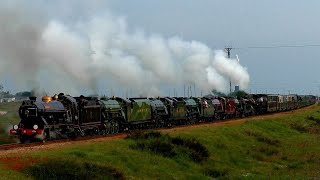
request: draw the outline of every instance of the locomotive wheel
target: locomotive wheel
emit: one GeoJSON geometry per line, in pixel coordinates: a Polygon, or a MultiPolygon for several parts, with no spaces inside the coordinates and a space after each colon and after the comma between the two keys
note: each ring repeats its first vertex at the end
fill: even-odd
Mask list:
{"type": "Polygon", "coordinates": [[[119,125],[119,123],[118,122],[114,122],[113,125],[114,133],[118,133],[120,128],[119,125]]]}
{"type": "MultiPolygon", "coordinates": [[[[77,135],[78,134],[74,131],[70,133],[69,136],[71,139],[76,139],[77,135]]],[[[44,141],[46,140],[45,138],[44,141]]]]}
{"type": "Polygon", "coordinates": [[[99,135],[99,129],[98,128],[94,128],[94,131],[95,135],[99,135]]]}
{"type": "Polygon", "coordinates": [[[163,128],[164,126],[163,122],[159,121],[159,124],[160,128],[163,128]]]}
{"type": "Polygon", "coordinates": [[[216,120],[220,120],[221,118],[220,114],[215,114],[215,118],[216,120]]]}
{"type": "Polygon", "coordinates": [[[110,127],[107,127],[105,130],[105,134],[110,134],[110,127]]]}
{"type": "Polygon", "coordinates": [[[159,123],[157,122],[156,121],[154,125],[157,130],[159,127],[159,123]]]}
{"type": "Polygon", "coordinates": [[[106,125],[104,132],[105,130],[105,134],[112,134],[112,127],[113,129],[112,124],[111,122],[108,122],[106,125]]]}
{"type": "Polygon", "coordinates": [[[155,129],[155,124],[152,122],[148,125],[149,129],[155,129]]]}
{"type": "Polygon", "coordinates": [[[49,129],[45,129],[43,132],[44,139],[41,141],[45,142],[50,140],[50,135],[49,131],[51,131],[49,129]]]}
{"type": "Polygon", "coordinates": [[[110,131],[109,132],[110,134],[114,134],[114,132],[115,130],[113,126],[112,125],[109,129],[110,131]]]}
{"type": "Polygon", "coordinates": [[[101,130],[100,130],[99,134],[101,135],[105,135],[106,134],[105,129],[101,130]]]}

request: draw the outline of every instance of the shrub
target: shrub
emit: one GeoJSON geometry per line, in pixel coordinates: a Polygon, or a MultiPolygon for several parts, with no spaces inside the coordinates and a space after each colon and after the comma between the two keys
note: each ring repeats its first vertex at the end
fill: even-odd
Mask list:
{"type": "Polygon", "coordinates": [[[267,136],[259,136],[261,137],[257,137],[257,140],[260,142],[264,142],[270,145],[273,145],[278,146],[280,143],[281,142],[277,139],[272,138],[267,136]]]}
{"type": "Polygon", "coordinates": [[[299,161],[294,161],[296,162],[292,162],[288,164],[288,168],[291,169],[296,169],[300,168],[303,164],[303,162],[299,161]]]}
{"type": "Polygon", "coordinates": [[[273,147],[269,146],[261,146],[257,148],[257,151],[262,153],[268,156],[270,156],[275,155],[279,153],[279,150],[273,147]]]}
{"type": "Polygon", "coordinates": [[[211,167],[209,168],[205,168],[204,173],[204,174],[213,178],[220,178],[226,176],[228,174],[228,170],[223,168],[215,168],[211,167]]]}
{"type": "Polygon", "coordinates": [[[173,157],[179,154],[184,154],[189,157],[196,162],[200,162],[207,159],[209,156],[209,152],[206,147],[196,140],[194,139],[187,139],[179,137],[175,137],[173,138],[168,135],[162,135],[160,132],[151,131],[147,132],[140,132],[134,135],[129,137],[137,141],[135,144],[129,146],[130,148],[150,151],[161,155],[165,157],[173,157]]]}
{"type": "Polygon", "coordinates": [[[174,137],[173,139],[172,137],[172,141],[171,139],[172,144],[179,145],[184,145],[185,143],[184,139],[183,139],[180,137],[174,137]]]}
{"type": "Polygon", "coordinates": [[[146,134],[145,132],[143,137],[144,139],[153,138],[159,138],[163,135],[159,132],[157,131],[147,131],[146,134]]]}
{"type": "Polygon", "coordinates": [[[320,134],[320,127],[311,127],[307,128],[308,133],[313,134],[320,134]]]}
{"type": "Polygon", "coordinates": [[[207,148],[202,144],[197,141],[198,140],[193,139],[191,140],[186,140],[185,144],[184,145],[190,149],[191,151],[192,149],[191,157],[194,161],[199,162],[208,158],[209,156],[209,152],[207,148]]]}
{"type": "Polygon", "coordinates": [[[315,123],[320,124],[320,119],[318,118],[313,117],[315,116],[309,116],[305,119],[307,120],[315,122],[315,123]]]}
{"type": "Polygon", "coordinates": [[[74,151],[69,153],[72,155],[74,155],[74,156],[83,158],[87,156],[87,153],[80,151],[74,151]]]}
{"type": "Polygon", "coordinates": [[[313,116],[307,116],[303,122],[303,120],[299,121],[294,121],[290,123],[290,127],[300,132],[314,134],[320,134],[320,126],[319,128],[320,123],[320,119],[313,116]]]}
{"type": "Polygon", "coordinates": [[[137,130],[133,131],[130,131],[127,136],[126,138],[135,139],[143,139],[154,138],[158,138],[162,136],[160,132],[156,131],[144,131],[137,130]]]}
{"type": "Polygon", "coordinates": [[[279,146],[280,144],[280,140],[277,139],[264,134],[261,132],[250,130],[245,130],[245,132],[247,135],[255,137],[257,140],[257,141],[266,143],[270,145],[279,146]]]}
{"type": "Polygon", "coordinates": [[[290,125],[291,128],[300,132],[307,132],[307,130],[309,126],[306,122],[298,121],[293,121],[295,122],[291,122],[290,125]]]}
{"type": "Polygon", "coordinates": [[[266,159],[264,155],[260,153],[257,152],[253,152],[251,155],[253,158],[259,161],[265,161],[266,159]]]}
{"type": "Polygon", "coordinates": [[[176,155],[176,152],[173,151],[174,147],[171,143],[159,140],[159,139],[156,140],[149,143],[148,148],[152,151],[158,154],[160,154],[166,157],[172,157],[176,155]]]}
{"type": "Polygon", "coordinates": [[[115,169],[111,167],[88,163],[81,163],[76,161],[66,160],[51,160],[46,162],[32,166],[23,171],[29,176],[31,176],[36,179],[68,180],[73,179],[83,180],[96,179],[124,179],[124,175],[115,169]]]}
{"type": "Polygon", "coordinates": [[[134,130],[132,131],[131,131],[128,133],[126,138],[131,139],[141,139],[143,136],[144,132],[142,131],[134,130]]]}

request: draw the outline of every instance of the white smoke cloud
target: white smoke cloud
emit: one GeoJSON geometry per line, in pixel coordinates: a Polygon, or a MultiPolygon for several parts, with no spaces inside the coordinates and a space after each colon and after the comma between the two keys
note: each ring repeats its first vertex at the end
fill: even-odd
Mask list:
{"type": "Polygon", "coordinates": [[[98,91],[97,83],[102,81],[115,89],[132,89],[144,95],[162,95],[161,86],[182,86],[186,84],[194,84],[199,88],[208,92],[213,89],[223,92],[227,92],[229,79],[238,84],[244,89],[248,86],[250,78],[246,68],[242,67],[235,59],[227,59],[223,51],[214,51],[204,44],[196,41],[185,41],[178,37],[164,38],[158,34],[149,35],[142,31],[129,32],[126,19],[122,17],[117,17],[109,13],[97,14],[89,18],[76,18],[76,22],[66,23],[60,20],[43,16],[31,14],[21,13],[28,11],[30,7],[26,5],[19,8],[0,8],[0,25],[5,28],[0,34],[0,57],[1,73],[8,74],[15,77],[17,83],[26,82],[32,86],[36,85],[45,88],[46,92],[51,93],[62,91],[69,93],[77,93],[84,89],[98,91]]]}
{"type": "Polygon", "coordinates": [[[238,61],[239,60],[233,59],[227,59],[224,52],[220,50],[221,51],[216,51],[215,54],[214,61],[212,62],[212,66],[215,67],[215,68],[219,74],[223,75],[226,77],[230,78],[232,81],[237,83],[242,88],[246,88],[248,85],[250,81],[250,78],[246,68],[242,67],[238,61]]]}

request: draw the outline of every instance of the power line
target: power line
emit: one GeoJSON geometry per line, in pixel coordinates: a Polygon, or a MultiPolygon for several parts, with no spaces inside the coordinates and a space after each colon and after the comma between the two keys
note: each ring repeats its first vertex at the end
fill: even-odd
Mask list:
{"type": "Polygon", "coordinates": [[[282,45],[266,46],[256,46],[240,47],[235,47],[232,49],[265,49],[280,48],[298,48],[313,47],[320,47],[320,44],[305,44],[303,45],[282,45]]]}

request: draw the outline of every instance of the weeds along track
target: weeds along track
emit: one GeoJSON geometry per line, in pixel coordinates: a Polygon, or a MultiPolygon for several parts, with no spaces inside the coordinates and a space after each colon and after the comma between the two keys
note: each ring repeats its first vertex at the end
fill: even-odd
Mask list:
{"type": "MultiPolygon", "coordinates": [[[[116,139],[120,139],[125,138],[130,131],[128,132],[118,133],[116,134],[100,135],[80,137],[73,139],[65,139],[55,140],[44,142],[25,143],[25,144],[16,143],[6,144],[0,145],[0,155],[8,153],[22,153],[28,150],[43,149],[47,149],[60,147],[69,144],[74,144],[79,142],[84,143],[88,142],[88,143],[92,142],[105,141],[116,139]]],[[[228,124],[239,123],[250,120],[262,120],[268,118],[278,117],[278,116],[290,114],[294,112],[302,111],[313,108],[319,104],[308,106],[303,108],[284,112],[280,112],[261,115],[242,118],[236,118],[220,120],[216,120],[211,122],[202,122],[194,124],[174,126],[170,127],[152,129],[152,130],[169,131],[173,131],[178,129],[200,127],[210,125],[219,125],[228,124]]],[[[149,129],[144,129],[147,130],[149,129]]]]}

